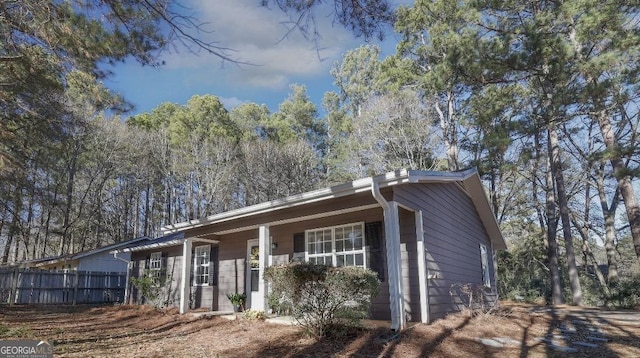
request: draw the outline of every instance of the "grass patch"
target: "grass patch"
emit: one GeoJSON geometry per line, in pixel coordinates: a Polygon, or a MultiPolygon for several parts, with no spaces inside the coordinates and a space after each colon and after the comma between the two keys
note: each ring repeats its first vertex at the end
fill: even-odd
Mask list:
{"type": "Polygon", "coordinates": [[[33,337],[33,333],[31,329],[28,327],[24,326],[20,326],[13,328],[8,328],[3,326],[3,328],[0,328],[0,335],[3,335],[7,337],[22,338],[29,338],[33,337]],[[5,329],[4,331],[1,329],[5,329]]]}
{"type": "Polygon", "coordinates": [[[1,324],[0,322],[0,336],[5,336],[10,330],[5,324],[1,324]]]}

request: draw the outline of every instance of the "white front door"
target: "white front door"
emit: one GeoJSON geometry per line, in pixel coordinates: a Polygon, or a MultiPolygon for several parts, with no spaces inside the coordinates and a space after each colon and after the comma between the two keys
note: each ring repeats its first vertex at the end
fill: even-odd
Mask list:
{"type": "Polygon", "coordinates": [[[258,239],[252,239],[247,241],[247,273],[246,277],[247,299],[248,299],[247,308],[252,308],[263,307],[264,295],[259,290],[259,268],[260,258],[259,243],[258,239]]]}

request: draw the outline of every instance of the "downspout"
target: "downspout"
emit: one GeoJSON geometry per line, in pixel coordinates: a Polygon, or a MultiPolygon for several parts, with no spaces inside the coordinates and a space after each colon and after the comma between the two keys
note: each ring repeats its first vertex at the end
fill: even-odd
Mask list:
{"type": "Polygon", "coordinates": [[[124,300],[123,304],[128,304],[129,302],[129,284],[131,268],[131,261],[122,258],[117,256],[118,255],[118,251],[114,251],[113,254],[114,258],[121,261],[126,263],[127,265],[127,269],[125,281],[125,285],[124,300]]]}
{"type": "Polygon", "coordinates": [[[371,181],[371,191],[374,198],[380,205],[383,208],[384,218],[386,249],[387,265],[389,277],[389,286],[391,317],[391,329],[397,331],[404,329],[405,324],[404,303],[402,284],[400,250],[400,239],[398,213],[398,208],[397,203],[393,202],[389,203],[380,193],[379,180],[374,177],[371,181]]]}

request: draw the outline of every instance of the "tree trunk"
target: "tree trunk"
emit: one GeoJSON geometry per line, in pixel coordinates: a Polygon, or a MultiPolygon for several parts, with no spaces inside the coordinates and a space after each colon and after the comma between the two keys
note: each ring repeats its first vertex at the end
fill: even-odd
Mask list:
{"type": "Polygon", "coordinates": [[[604,163],[602,163],[598,171],[596,181],[599,199],[604,220],[605,232],[605,248],[607,257],[608,269],[608,275],[607,279],[610,284],[618,281],[618,262],[615,242],[616,236],[615,221],[615,217],[619,200],[619,190],[617,190],[611,200],[611,204],[608,204],[604,185],[604,163]]]}
{"type": "Polygon", "coordinates": [[[572,301],[574,305],[583,306],[583,300],[580,282],[575,259],[575,251],[573,245],[573,239],[571,231],[571,224],[569,214],[568,202],[565,185],[557,131],[553,123],[548,123],[549,151],[549,155],[551,159],[551,170],[555,181],[561,220],[562,220],[563,234],[565,241],[565,248],[567,260],[569,280],[572,293],[572,301]]]}
{"type": "Polygon", "coordinates": [[[620,148],[609,118],[605,109],[599,109],[597,116],[598,124],[602,133],[604,143],[606,146],[610,163],[613,168],[614,175],[618,182],[618,187],[624,203],[628,219],[635,251],[638,263],[640,264],[640,209],[636,195],[632,184],[631,175],[620,155],[620,148]]]}
{"type": "Polygon", "coordinates": [[[439,118],[440,125],[442,132],[443,140],[445,147],[448,166],[448,170],[454,171],[459,169],[458,162],[458,154],[457,135],[455,119],[455,112],[454,102],[455,96],[453,92],[449,91],[447,94],[447,113],[445,114],[442,109],[441,110],[437,97],[434,101],[435,105],[434,106],[439,118]]]}
{"type": "Polygon", "coordinates": [[[546,205],[547,227],[547,253],[549,261],[549,266],[552,290],[552,304],[557,305],[564,304],[562,289],[562,281],[559,268],[558,251],[558,246],[556,236],[558,221],[556,210],[557,208],[554,189],[554,182],[551,170],[550,169],[550,159],[547,158],[548,164],[548,168],[546,176],[546,205]]]}
{"type": "MultiPolygon", "coordinates": [[[[9,233],[6,240],[5,241],[5,245],[3,249],[2,256],[0,261],[0,265],[7,265],[10,251],[10,249],[12,242],[12,237],[10,233],[9,233]]],[[[4,219],[2,222],[3,226],[4,224],[4,219]]]]}
{"type": "Polygon", "coordinates": [[[57,205],[58,195],[58,186],[54,185],[55,189],[54,190],[54,194],[51,206],[47,208],[47,215],[44,233],[45,231],[44,240],[43,238],[41,257],[47,257],[47,247],[49,240],[50,235],[51,219],[52,213],[54,209],[57,205]]]}
{"type": "Polygon", "coordinates": [[[81,144],[76,141],[73,145],[73,150],[68,169],[68,178],[66,190],[66,204],[64,212],[63,231],[63,235],[59,246],[58,255],[61,256],[65,253],[65,243],[69,240],[70,230],[70,216],[73,205],[73,195],[75,175],[77,170],[77,161],[81,144]]]}
{"type": "Polygon", "coordinates": [[[23,255],[23,260],[34,259],[30,253],[30,244],[31,232],[33,217],[34,194],[34,190],[32,189],[29,194],[29,202],[27,208],[27,216],[25,222],[25,227],[22,228],[22,240],[24,248],[23,255]]]}
{"type": "MultiPolygon", "coordinates": [[[[618,182],[618,188],[623,200],[631,231],[631,234],[638,263],[640,264],[640,209],[637,198],[632,183],[631,175],[622,158],[620,145],[615,135],[615,131],[610,120],[610,116],[602,96],[596,96],[595,93],[603,93],[600,91],[597,92],[591,91],[591,97],[594,107],[596,119],[602,135],[614,176],[618,182]]],[[[572,42],[579,60],[584,61],[581,50],[584,44],[577,42],[575,27],[571,26],[571,30],[569,33],[569,38],[572,42]]],[[[584,74],[586,82],[594,88],[602,87],[596,77],[587,72],[584,74]]],[[[572,25],[573,21],[569,19],[572,25]]]]}
{"type": "MultiPolygon", "coordinates": [[[[609,287],[605,278],[592,251],[588,242],[589,233],[588,235],[588,228],[585,226],[578,226],[577,222],[573,224],[578,228],[583,240],[582,244],[582,248],[584,253],[587,258],[591,259],[593,268],[599,283],[607,299],[610,295],[609,287]]],[[[586,270],[588,262],[586,259],[584,265],[586,270]]]]}
{"type": "Polygon", "coordinates": [[[147,177],[147,184],[145,194],[145,200],[144,219],[144,223],[143,236],[150,236],[150,222],[149,217],[151,213],[150,205],[151,185],[150,180],[149,182],[149,177],[147,177]]]}

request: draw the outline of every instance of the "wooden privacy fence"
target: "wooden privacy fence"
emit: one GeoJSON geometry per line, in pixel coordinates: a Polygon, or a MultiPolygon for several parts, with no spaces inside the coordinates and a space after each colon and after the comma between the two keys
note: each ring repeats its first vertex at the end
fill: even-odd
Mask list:
{"type": "Polygon", "coordinates": [[[67,271],[61,270],[39,270],[20,268],[12,268],[10,269],[0,269],[0,304],[63,304],[123,302],[124,298],[126,282],[126,274],[114,272],[67,271]]]}

